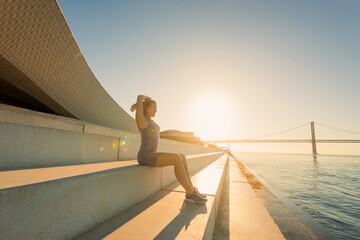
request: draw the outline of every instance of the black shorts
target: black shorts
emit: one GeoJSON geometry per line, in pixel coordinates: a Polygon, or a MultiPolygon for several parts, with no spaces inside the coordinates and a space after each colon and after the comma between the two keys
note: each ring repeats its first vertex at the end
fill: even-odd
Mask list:
{"type": "Polygon", "coordinates": [[[139,151],[137,155],[137,160],[140,165],[144,165],[152,167],[155,167],[156,165],[156,161],[158,153],[159,152],[141,152],[139,151]]]}

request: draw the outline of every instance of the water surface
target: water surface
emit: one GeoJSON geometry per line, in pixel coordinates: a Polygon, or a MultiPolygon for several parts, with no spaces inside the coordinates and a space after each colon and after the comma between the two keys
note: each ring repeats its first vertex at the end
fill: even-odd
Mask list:
{"type": "Polygon", "coordinates": [[[310,154],[292,154],[270,153],[248,153],[232,152],[236,157],[247,165],[253,172],[266,181],[270,188],[279,192],[285,197],[290,200],[324,227],[326,231],[340,239],[360,239],[360,156],[349,156],[319,155],[315,158],[310,154]]]}

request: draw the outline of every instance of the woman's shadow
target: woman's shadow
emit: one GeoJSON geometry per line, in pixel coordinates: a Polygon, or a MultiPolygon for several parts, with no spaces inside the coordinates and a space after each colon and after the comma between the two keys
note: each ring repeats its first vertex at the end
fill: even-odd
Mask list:
{"type": "Polygon", "coordinates": [[[163,239],[173,239],[177,238],[178,235],[184,226],[185,226],[185,230],[188,228],[192,220],[195,219],[196,215],[201,214],[205,214],[207,213],[207,209],[206,204],[197,204],[186,202],[184,199],[184,201],[177,216],[163,228],[163,229],[154,239],[160,240],[163,239]]]}

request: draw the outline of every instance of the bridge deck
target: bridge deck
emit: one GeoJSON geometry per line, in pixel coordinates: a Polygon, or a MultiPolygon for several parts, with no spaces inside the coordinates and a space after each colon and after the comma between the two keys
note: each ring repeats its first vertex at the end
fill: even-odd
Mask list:
{"type": "MultiPolygon", "coordinates": [[[[219,140],[205,141],[203,142],[212,143],[312,143],[312,140],[310,139],[301,139],[295,140],[289,139],[279,140],[281,139],[277,140],[219,140]]],[[[338,139],[340,140],[332,139],[318,139],[317,138],[316,143],[360,143],[360,140],[344,139],[338,139]]]]}

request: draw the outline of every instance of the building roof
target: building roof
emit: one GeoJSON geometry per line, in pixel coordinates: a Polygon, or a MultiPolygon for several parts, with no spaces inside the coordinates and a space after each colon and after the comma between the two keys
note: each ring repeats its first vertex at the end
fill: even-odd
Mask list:
{"type": "Polygon", "coordinates": [[[41,103],[52,111],[59,115],[78,119],[100,125],[134,132],[138,131],[135,120],[117,104],[102,86],[92,72],[79,48],[56,0],[48,1],[15,1],[2,2],[0,8],[2,17],[0,23],[0,80],[9,83],[41,103]]]}

